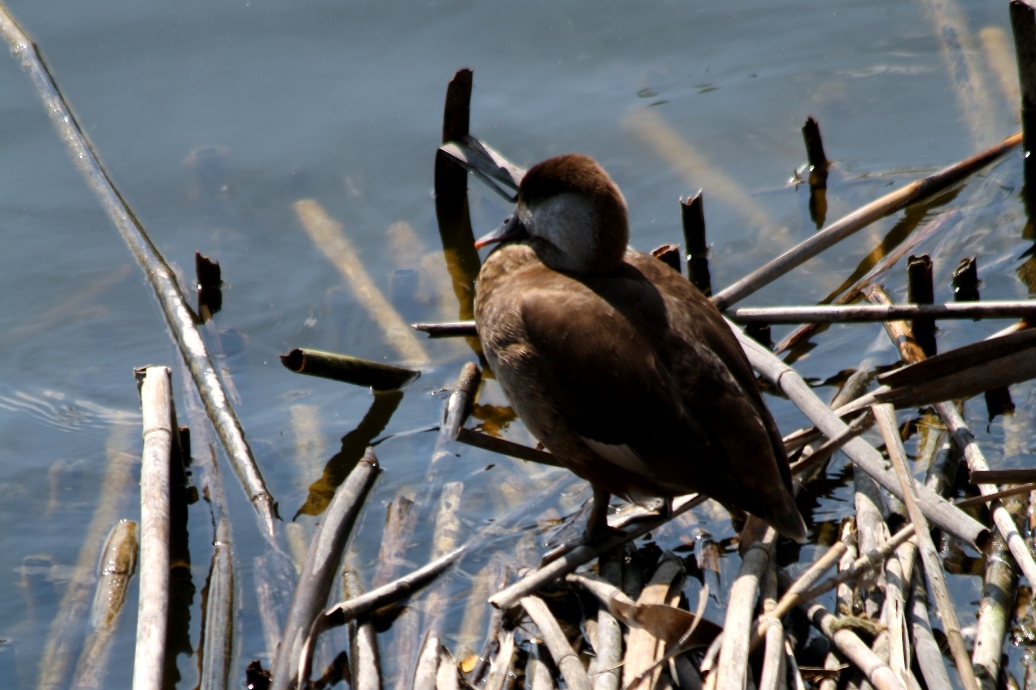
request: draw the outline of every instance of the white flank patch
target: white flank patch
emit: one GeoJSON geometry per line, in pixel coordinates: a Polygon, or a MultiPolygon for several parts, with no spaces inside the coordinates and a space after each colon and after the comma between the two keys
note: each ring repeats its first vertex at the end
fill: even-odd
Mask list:
{"type": "Polygon", "coordinates": [[[637,453],[626,444],[607,444],[584,437],[579,437],[587,446],[598,455],[611,463],[631,472],[642,474],[652,474],[649,467],[637,453]]]}

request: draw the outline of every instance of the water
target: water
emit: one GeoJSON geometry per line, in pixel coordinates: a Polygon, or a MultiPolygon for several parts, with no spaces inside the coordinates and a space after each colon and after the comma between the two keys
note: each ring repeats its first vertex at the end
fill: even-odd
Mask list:
{"type": "MultiPolygon", "coordinates": [[[[632,245],[643,250],[680,239],[677,199],[704,188],[714,287],[724,286],[812,232],[807,189],[786,184],[805,157],[798,129],[808,114],[819,120],[834,170],[828,195],[828,221],[918,175],[951,163],[1016,130],[1017,95],[1007,94],[979,35],[1010,37],[1006,3],[962,3],[959,10],[985,96],[964,108],[924,4],[891,2],[783,3],[524,3],[231,2],[218,4],[109,1],[81,4],[12,0],[8,8],[38,42],[66,96],[120,189],[161,251],[190,284],[195,249],[222,263],[225,305],[204,335],[236,390],[235,406],[272,492],[288,520],[305,504],[309,488],[373,404],[369,391],[290,374],[277,358],[295,347],[332,349],[371,359],[397,359],[334,268],[299,226],[292,204],[314,198],[345,230],[374,281],[388,295],[393,270],[418,269],[422,287],[415,302],[399,307],[410,321],[457,318],[456,299],[440,286],[444,273],[431,191],[445,85],[457,68],[474,68],[472,130],[521,166],[572,149],[593,155],[613,174],[631,207],[632,245]]],[[[34,687],[44,642],[100,497],[109,447],[139,455],[139,405],[131,370],[146,363],[176,365],[178,356],[141,272],[67,158],[24,74],[12,59],[0,61],[0,219],[6,241],[0,260],[0,459],[0,584],[6,593],[0,613],[0,671],[7,687],[34,687]]],[[[949,272],[963,255],[978,255],[985,299],[1027,297],[1020,159],[1017,155],[971,182],[948,206],[965,209],[966,222],[951,234],[923,245],[936,259],[936,300],[950,301],[949,272]]],[[[446,479],[465,482],[462,518],[469,533],[559,474],[466,447],[449,465],[446,479]],[[499,490],[511,483],[522,489],[508,499],[499,490]]],[[[388,440],[377,449],[385,471],[368,500],[351,548],[365,578],[373,572],[386,506],[398,493],[420,489],[435,436],[427,432],[388,440]]],[[[431,363],[390,414],[385,402],[358,437],[395,434],[438,422],[442,397],[471,353],[463,344],[428,343],[431,363]]],[[[814,303],[839,284],[894,224],[895,217],[878,224],[745,301],[754,305],[814,303]]],[[[247,504],[228,466],[221,465],[237,548],[240,615],[235,684],[247,660],[266,655],[256,611],[252,562],[263,550],[247,504]]],[[[797,366],[804,375],[823,382],[871,354],[884,364],[897,360],[877,325],[829,328],[797,366]]],[[[987,423],[981,399],[968,406],[969,417],[992,462],[1024,463],[1031,451],[1032,386],[1014,388],[1015,416],[987,423]]],[[[190,510],[192,599],[178,663],[179,687],[195,687],[200,598],[211,551],[210,514],[202,501],[190,510]]],[[[108,678],[112,688],[129,685],[136,594],[132,592],[108,678]]],[[[473,180],[469,199],[475,232],[491,229],[510,209],[473,180]]],[[[485,560],[469,563],[452,580],[447,630],[458,629],[469,580],[485,560]]],[[[944,350],[994,332],[997,324],[943,323],[939,346],[944,350]]],[[[835,480],[812,517],[835,521],[851,510],[851,493],[835,480]]],[[[953,577],[962,612],[977,598],[978,578],[953,577]]],[[[801,426],[802,416],[781,400],[770,401],[784,431],[801,426]]],[[[722,514],[700,513],[701,522],[718,540],[734,534],[722,514]]],[[[132,482],[117,500],[116,513],[133,519],[140,513],[132,482]]],[[[896,269],[885,282],[898,300],[904,298],[904,271],[896,269]]],[[[569,513],[587,494],[576,489],[556,507],[569,513]]],[[[491,382],[481,402],[506,405],[491,382]]],[[[432,525],[420,524],[414,542],[426,545],[432,525]]],[[[729,554],[722,566],[728,582],[738,560],[729,554]]],[[[428,555],[415,546],[408,564],[422,563],[428,555]]],[[[504,433],[528,441],[518,423],[504,433]]],[[[295,523],[310,530],[315,518],[303,515],[295,523]]],[[[501,546],[514,551],[520,530],[501,546]]],[[[1021,675],[1018,649],[1011,670],[1021,675]]]]}

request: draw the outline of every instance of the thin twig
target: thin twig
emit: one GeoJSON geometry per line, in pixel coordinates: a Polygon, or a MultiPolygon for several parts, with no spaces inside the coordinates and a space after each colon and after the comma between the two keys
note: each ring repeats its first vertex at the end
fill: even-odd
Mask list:
{"type": "Polygon", "coordinates": [[[795,323],[879,322],[895,319],[935,318],[940,319],[968,319],[1030,317],[1036,316],[1036,300],[961,302],[941,304],[916,304],[831,306],[833,305],[742,308],[730,310],[727,314],[732,321],[739,323],[759,322],[772,324],[795,323]]]}

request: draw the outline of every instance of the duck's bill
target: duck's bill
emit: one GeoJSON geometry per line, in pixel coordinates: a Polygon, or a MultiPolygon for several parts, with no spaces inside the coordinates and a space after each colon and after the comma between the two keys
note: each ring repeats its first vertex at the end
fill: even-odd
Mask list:
{"type": "Polygon", "coordinates": [[[517,214],[512,214],[500,227],[476,240],[474,245],[476,249],[480,249],[487,245],[525,237],[527,236],[526,230],[522,224],[517,218],[517,214]]]}

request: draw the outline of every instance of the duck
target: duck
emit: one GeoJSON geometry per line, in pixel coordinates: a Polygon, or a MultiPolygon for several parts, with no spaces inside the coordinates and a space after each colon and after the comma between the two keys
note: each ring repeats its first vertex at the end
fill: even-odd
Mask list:
{"type": "Polygon", "coordinates": [[[627,204],[617,185],[593,157],[572,153],[549,158],[530,168],[520,183],[514,213],[496,230],[476,241],[476,248],[497,245],[485,259],[476,280],[474,306],[476,327],[486,362],[521,421],[559,463],[590,483],[594,493],[585,536],[601,537],[612,494],[641,505],[671,505],[671,498],[697,492],[760,517],[784,537],[804,544],[807,529],[795,502],[789,465],[779,430],[763,399],[749,363],[729,325],[710,301],[677,271],[652,256],[630,248],[627,204]]]}

